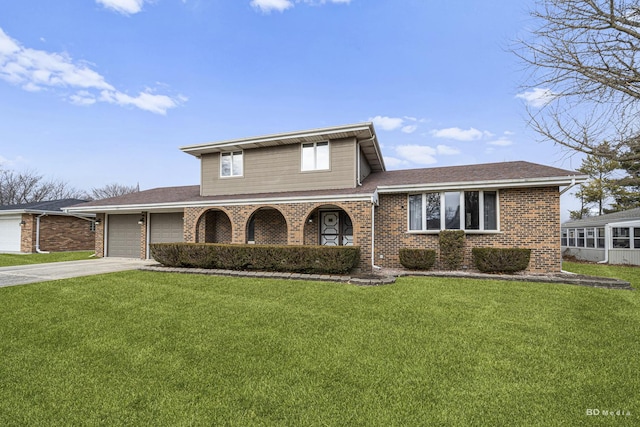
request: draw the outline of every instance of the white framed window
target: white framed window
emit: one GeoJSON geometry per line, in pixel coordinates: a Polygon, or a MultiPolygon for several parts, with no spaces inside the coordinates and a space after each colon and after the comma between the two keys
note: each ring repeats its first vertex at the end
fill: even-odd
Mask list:
{"type": "Polygon", "coordinates": [[[227,152],[221,153],[220,158],[220,177],[230,177],[243,176],[243,151],[236,151],[234,152],[227,152]]]}
{"type": "Polygon", "coordinates": [[[330,158],[329,141],[324,142],[310,143],[302,143],[301,166],[301,170],[304,171],[329,170],[330,166],[330,158]]]}
{"type": "Polygon", "coordinates": [[[460,229],[470,231],[498,231],[498,191],[450,191],[448,192],[438,192],[415,194],[409,195],[408,200],[409,211],[408,216],[408,223],[409,231],[432,231],[460,229]]]}
{"type": "Polygon", "coordinates": [[[631,248],[630,228],[626,227],[613,227],[612,230],[612,247],[618,249],[627,249],[631,248]]]}

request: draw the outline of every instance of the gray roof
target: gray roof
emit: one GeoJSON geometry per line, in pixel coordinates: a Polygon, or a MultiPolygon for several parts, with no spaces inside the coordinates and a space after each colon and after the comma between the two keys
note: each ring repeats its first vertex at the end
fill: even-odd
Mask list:
{"type": "Polygon", "coordinates": [[[562,227],[568,228],[577,227],[590,227],[603,226],[610,223],[630,221],[638,219],[640,221],[640,208],[629,209],[629,210],[606,214],[599,216],[585,218],[577,220],[568,221],[562,224],[562,227]]]}
{"type": "Polygon", "coordinates": [[[579,179],[584,176],[576,172],[522,161],[471,165],[377,172],[370,174],[359,187],[335,189],[262,193],[252,193],[218,196],[201,196],[199,185],[172,187],[163,187],[132,193],[117,197],[93,201],[73,207],[74,212],[100,212],[103,208],[112,207],[120,208],[142,206],[149,207],[162,204],[170,204],[175,207],[197,203],[219,203],[237,201],[275,199],[281,198],[340,197],[373,195],[378,189],[386,187],[398,192],[405,191],[400,186],[429,185],[446,185],[451,184],[453,189],[478,182],[493,182],[497,186],[513,182],[518,186],[558,186],[556,182],[546,180],[550,178],[561,178],[568,184],[573,177],[579,179]]]}
{"type": "Polygon", "coordinates": [[[78,204],[87,202],[87,200],[69,198],[67,199],[51,200],[12,205],[6,205],[0,206],[0,211],[31,211],[62,212],[62,209],[78,204]]]}

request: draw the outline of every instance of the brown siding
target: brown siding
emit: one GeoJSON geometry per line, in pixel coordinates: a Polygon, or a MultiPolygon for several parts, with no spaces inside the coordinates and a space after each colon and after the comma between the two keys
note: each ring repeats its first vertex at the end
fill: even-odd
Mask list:
{"type": "Polygon", "coordinates": [[[355,172],[356,164],[354,139],[330,141],[330,171],[301,172],[301,144],[244,150],[244,177],[237,177],[219,178],[219,172],[220,162],[218,153],[203,155],[201,159],[202,177],[201,195],[205,196],[273,192],[327,189],[350,188],[355,188],[355,172]]]}
{"type": "MultiPolygon", "coordinates": [[[[561,268],[561,255],[559,238],[560,222],[560,213],[559,192],[557,187],[501,190],[499,194],[500,222],[500,234],[466,234],[464,268],[473,269],[471,250],[475,247],[518,247],[532,249],[529,271],[537,273],[548,272],[559,272],[561,268]]],[[[438,251],[438,234],[407,234],[407,194],[382,194],[380,198],[380,205],[376,210],[376,250],[375,259],[377,265],[390,268],[401,268],[398,257],[399,248],[429,248],[438,251]]]]}

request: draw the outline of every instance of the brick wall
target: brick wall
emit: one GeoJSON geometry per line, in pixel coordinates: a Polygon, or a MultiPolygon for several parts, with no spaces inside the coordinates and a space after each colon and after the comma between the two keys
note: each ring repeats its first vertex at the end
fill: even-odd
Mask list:
{"type": "MultiPolygon", "coordinates": [[[[560,209],[559,192],[557,186],[543,188],[511,189],[499,191],[500,233],[466,234],[464,268],[473,269],[471,250],[475,247],[517,247],[533,249],[528,272],[556,272],[561,270],[561,256],[559,239],[560,221],[560,209]]],[[[407,223],[408,207],[407,194],[381,194],[380,204],[376,211],[375,225],[376,229],[376,248],[375,261],[377,265],[390,268],[401,268],[398,257],[398,252],[401,247],[438,249],[438,234],[409,234],[407,223]]]]}
{"type": "Polygon", "coordinates": [[[361,247],[361,260],[359,268],[363,270],[371,270],[371,203],[367,201],[354,201],[352,202],[340,202],[329,205],[321,203],[299,203],[277,204],[267,206],[261,205],[224,206],[212,208],[185,208],[185,242],[196,242],[202,217],[211,209],[215,209],[225,213],[231,222],[231,243],[238,244],[246,243],[246,233],[248,222],[252,215],[256,213],[256,219],[261,218],[256,224],[256,244],[260,232],[265,234],[260,239],[291,245],[317,244],[318,240],[317,233],[318,209],[323,208],[340,209],[346,212],[352,220],[354,244],[361,247]],[[259,224],[266,227],[263,231],[259,231],[259,224]],[[311,224],[307,221],[310,217],[315,221],[311,224]],[[282,233],[283,227],[287,234],[282,233]],[[262,213],[270,211],[269,215],[262,213]]]}
{"type": "MultiPolygon", "coordinates": [[[[74,217],[58,215],[48,215],[40,218],[40,249],[43,251],[56,252],[86,250],[93,250],[95,246],[95,237],[94,233],[90,231],[90,221],[74,217]]],[[[27,214],[23,214],[22,219],[26,224],[22,226],[21,245],[21,251],[28,253],[36,252],[36,242],[37,238],[36,215],[27,214]]]]}

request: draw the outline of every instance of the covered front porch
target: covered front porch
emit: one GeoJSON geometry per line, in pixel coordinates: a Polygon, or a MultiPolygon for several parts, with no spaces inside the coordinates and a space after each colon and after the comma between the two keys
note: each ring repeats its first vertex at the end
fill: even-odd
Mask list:
{"type": "Polygon", "coordinates": [[[360,268],[371,269],[371,201],[358,201],[315,203],[297,203],[258,205],[216,206],[197,208],[185,208],[185,242],[270,245],[308,245],[349,246],[356,245],[361,247],[362,258],[360,268]]]}

